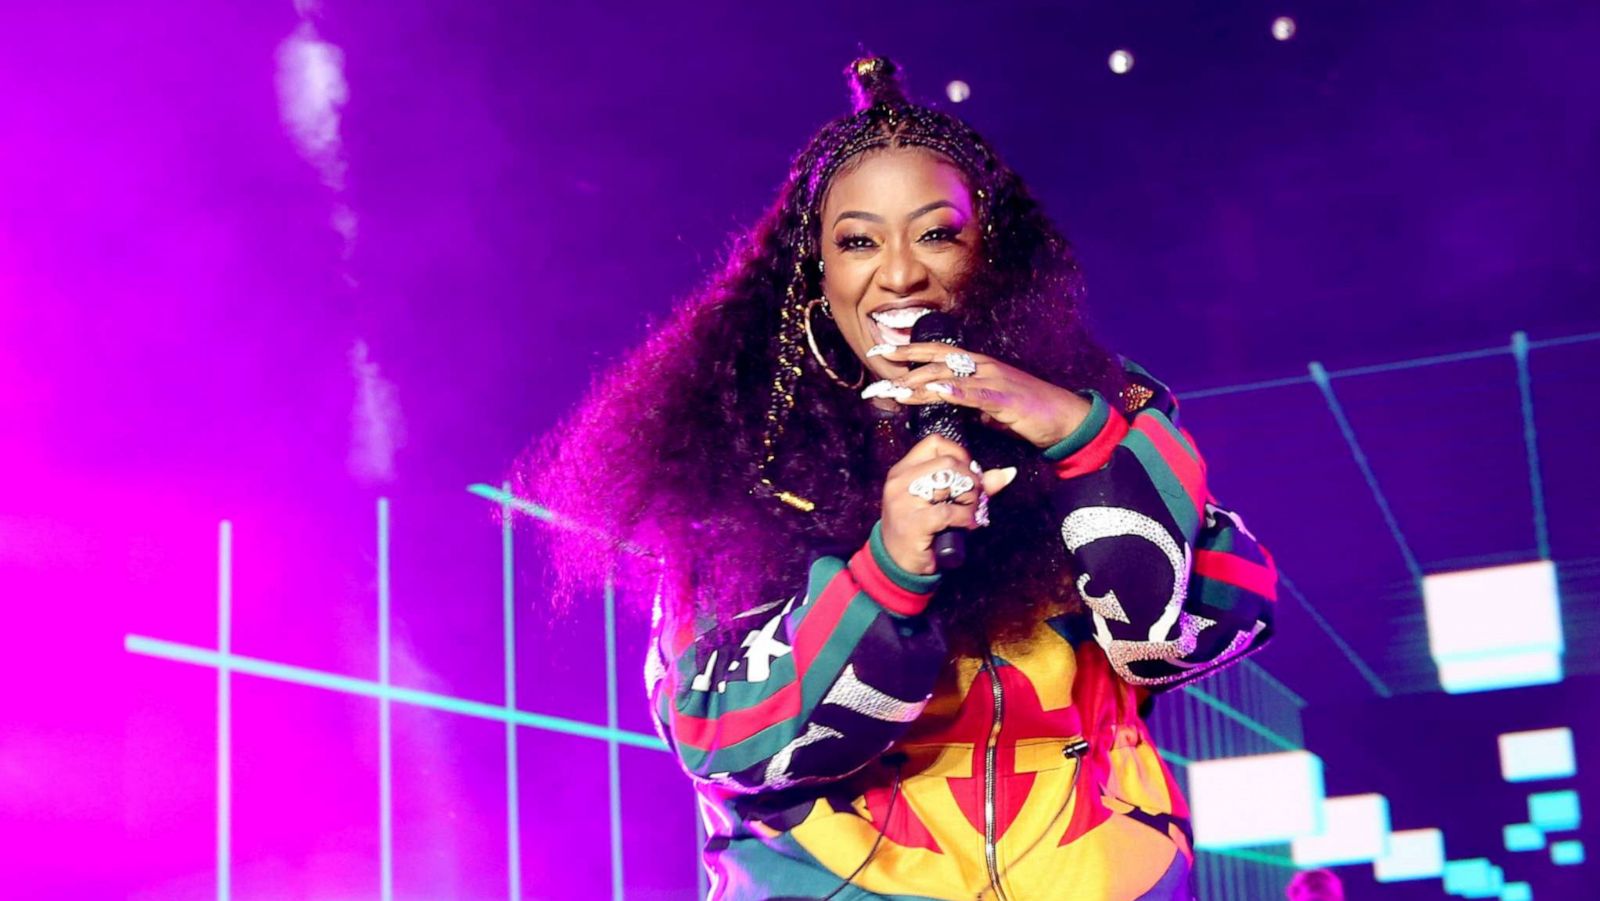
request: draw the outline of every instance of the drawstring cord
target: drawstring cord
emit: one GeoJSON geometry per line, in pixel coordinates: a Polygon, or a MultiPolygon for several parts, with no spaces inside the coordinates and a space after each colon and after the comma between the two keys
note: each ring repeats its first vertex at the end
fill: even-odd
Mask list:
{"type": "Polygon", "coordinates": [[[884,838],[901,790],[902,776],[902,768],[906,760],[906,755],[901,753],[886,755],[883,759],[888,762],[890,757],[894,757],[895,779],[891,797],[884,816],[884,820],[866,858],[836,887],[821,901],[830,901],[856,878],[869,864],[877,853],[884,838]]]}

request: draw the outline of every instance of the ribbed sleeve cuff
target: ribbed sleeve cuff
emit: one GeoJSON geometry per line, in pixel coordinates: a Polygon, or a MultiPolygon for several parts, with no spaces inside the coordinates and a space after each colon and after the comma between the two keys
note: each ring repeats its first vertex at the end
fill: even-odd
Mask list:
{"type": "Polygon", "coordinates": [[[1086,417],[1073,432],[1060,441],[1043,451],[1044,457],[1053,462],[1059,462],[1065,460],[1084,448],[1103,430],[1111,412],[1109,404],[1099,392],[1091,390],[1080,393],[1091,401],[1091,408],[1086,417]]]}
{"type": "Polygon", "coordinates": [[[906,616],[921,614],[929,604],[940,578],[939,574],[921,575],[905,570],[892,560],[883,542],[880,523],[874,525],[868,541],[849,561],[849,568],[864,592],[875,601],[890,611],[906,616]]]}
{"type": "Polygon", "coordinates": [[[1129,426],[1126,420],[1114,411],[1104,397],[1097,392],[1090,391],[1091,409],[1084,421],[1068,436],[1043,452],[1046,459],[1054,462],[1057,475],[1062,478],[1070,478],[1100,469],[1108,463],[1116,447],[1128,433],[1129,426]]]}

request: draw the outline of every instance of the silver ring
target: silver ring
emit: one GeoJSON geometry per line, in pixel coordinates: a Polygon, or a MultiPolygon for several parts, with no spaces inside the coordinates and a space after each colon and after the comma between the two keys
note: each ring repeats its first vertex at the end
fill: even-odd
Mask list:
{"type": "Polygon", "coordinates": [[[908,486],[908,492],[914,496],[931,503],[938,491],[950,489],[953,497],[972,489],[971,478],[961,475],[950,469],[940,469],[914,479],[908,486]],[[954,489],[964,484],[966,485],[962,492],[955,492],[954,489]]]}
{"type": "Polygon", "coordinates": [[[954,351],[944,356],[944,362],[956,378],[964,378],[973,376],[976,372],[976,362],[970,354],[960,351],[954,351]]]}

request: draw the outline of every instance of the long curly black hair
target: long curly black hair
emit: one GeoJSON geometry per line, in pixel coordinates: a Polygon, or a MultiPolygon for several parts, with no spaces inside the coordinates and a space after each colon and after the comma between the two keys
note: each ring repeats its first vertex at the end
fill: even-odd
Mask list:
{"type": "MultiPolygon", "coordinates": [[[[525,453],[512,474],[517,490],[580,524],[583,530],[540,529],[559,579],[558,597],[609,576],[661,586],[667,615],[705,630],[727,629],[736,614],[803,590],[808,561],[819,553],[848,553],[862,544],[879,516],[885,471],[910,448],[909,413],[885,418],[854,392],[833,382],[809,351],[804,332],[808,300],[821,296],[819,213],[831,180],[875,151],[917,147],[954,163],[966,179],[981,228],[980,261],[955,290],[964,346],[1002,359],[1058,386],[1115,396],[1124,384],[1121,365],[1090,337],[1080,311],[1084,285],[1073,251],[1020,181],[973,129],[947,113],[907,102],[893,62],[870,56],[850,64],[856,111],[824,126],[795,159],[772,207],[737,243],[726,264],[619,365],[600,376],[574,414],[525,453]]],[[[1054,475],[1036,448],[1010,436],[984,428],[969,443],[984,467],[1019,466],[1019,478],[992,502],[993,526],[971,533],[966,567],[946,577],[933,607],[958,650],[1021,634],[1042,602],[1078,603],[1061,538],[1044,495],[1054,475]]],[[[836,364],[850,356],[835,333],[830,357],[836,364]]],[[[832,328],[819,316],[812,328],[832,328]]]]}

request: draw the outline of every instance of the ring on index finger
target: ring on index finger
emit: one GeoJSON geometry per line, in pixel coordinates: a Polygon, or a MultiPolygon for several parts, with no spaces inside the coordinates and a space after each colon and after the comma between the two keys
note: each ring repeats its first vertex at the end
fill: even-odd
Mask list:
{"type": "Polygon", "coordinates": [[[976,372],[976,362],[970,354],[960,351],[954,351],[944,356],[944,362],[956,378],[965,378],[973,376],[976,372]]]}

